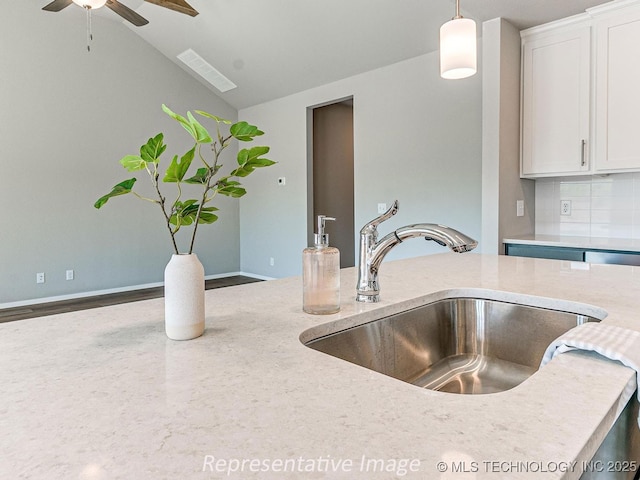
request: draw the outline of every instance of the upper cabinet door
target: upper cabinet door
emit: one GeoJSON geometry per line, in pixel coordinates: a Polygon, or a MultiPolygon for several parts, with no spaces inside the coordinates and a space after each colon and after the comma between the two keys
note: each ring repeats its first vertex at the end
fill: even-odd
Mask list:
{"type": "Polygon", "coordinates": [[[597,18],[594,27],[596,46],[596,101],[595,124],[595,150],[596,154],[595,171],[604,172],[638,170],[640,166],[640,9],[634,8],[603,18],[597,18]]]}
{"type": "Polygon", "coordinates": [[[579,174],[589,171],[588,151],[589,147],[590,93],[590,26],[586,24],[548,31],[523,37],[522,82],[521,177],[535,177],[579,174]]]}

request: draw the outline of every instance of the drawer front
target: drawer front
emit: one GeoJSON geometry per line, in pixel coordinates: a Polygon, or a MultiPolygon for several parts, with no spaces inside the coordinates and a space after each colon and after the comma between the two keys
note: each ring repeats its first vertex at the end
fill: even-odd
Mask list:
{"type": "Polygon", "coordinates": [[[585,252],[581,249],[577,249],[562,247],[539,246],[512,244],[506,244],[506,254],[512,256],[516,256],[553,259],[571,261],[576,261],[580,262],[584,261],[585,252]]]}
{"type": "Polygon", "coordinates": [[[640,254],[626,253],[603,252],[587,251],[585,255],[585,261],[589,263],[604,264],[615,264],[636,266],[640,266],[640,254]]]}

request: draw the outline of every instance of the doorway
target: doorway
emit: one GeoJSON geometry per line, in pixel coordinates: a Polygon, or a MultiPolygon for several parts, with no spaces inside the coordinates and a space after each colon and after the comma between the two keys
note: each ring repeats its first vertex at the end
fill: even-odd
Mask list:
{"type": "Polygon", "coordinates": [[[308,185],[309,189],[308,228],[309,245],[313,245],[313,234],[317,228],[317,215],[324,215],[336,218],[336,222],[327,222],[326,231],[329,235],[329,244],[340,250],[341,268],[355,266],[354,190],[354,150],[353,127],[353,99],[350,98],[333,103],[317,107],[311,109],[310,155],[308,168],[309,176],[308,185]]]}

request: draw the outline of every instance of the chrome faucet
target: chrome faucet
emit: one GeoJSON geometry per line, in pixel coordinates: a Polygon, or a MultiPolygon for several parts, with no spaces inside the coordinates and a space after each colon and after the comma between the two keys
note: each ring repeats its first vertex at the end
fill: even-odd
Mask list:
{"type": "Polygon", "coordinates": [[[459,253],[467,252],[474,249],[477,245],[477,241],[449,227],[436,224],[415,224],[402,227],[388,234],[377,242],[377,226],[397,213],[400,207],[397,199],[386,212],[365,225],[360,232],[359,273],[356,300],[360,302],[374,303],[379,301],[378,271],[383,260],[387,253],[397,245],[407,239],[424,236],[426,240],[432,240],[441,245],[449,247],[453,251],[459,253]]]}

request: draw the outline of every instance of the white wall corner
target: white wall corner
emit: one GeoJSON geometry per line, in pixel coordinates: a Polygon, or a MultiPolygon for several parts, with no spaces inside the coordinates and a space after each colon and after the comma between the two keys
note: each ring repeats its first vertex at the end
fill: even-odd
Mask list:
{"type": "Polygon", "coordinates": [[[520,33],[515,27],[501,17],[483,23],[483,120],[482,199],[482,240],[484,253],[503,253],[503,239],[507,237],[534,233],[535,221],[535,195],[533,182],[520,179],[520,152],[520,33]],[[520,217],[516,215],[516,204],[517,200],[524,200],[525,208],[525,215],[520,217]]]}
{"type": "Polygon", "coordinates": [[[482,56],[483,60],[482,77],[482,206],[481,249],[482,253],[497,254],[499,245],[498,233],[499,221],[499,141],[500,133],[499,129],[500,111],[500,38],[501,18],[497,18],[482,23],[482,56]]]}

